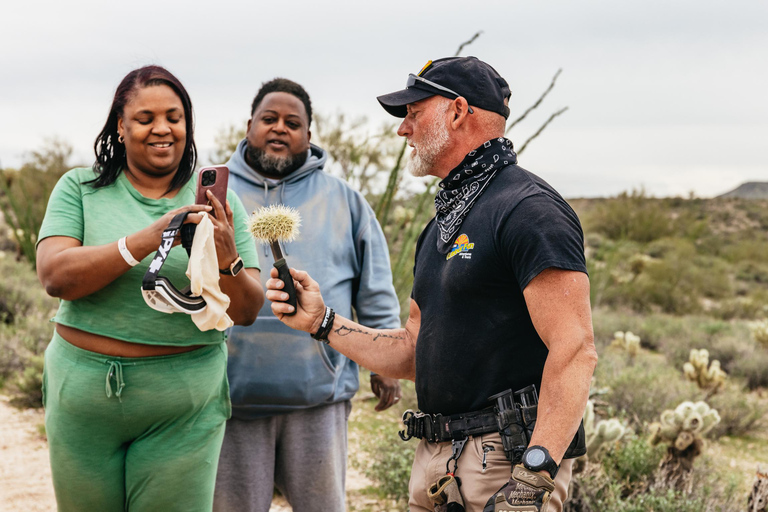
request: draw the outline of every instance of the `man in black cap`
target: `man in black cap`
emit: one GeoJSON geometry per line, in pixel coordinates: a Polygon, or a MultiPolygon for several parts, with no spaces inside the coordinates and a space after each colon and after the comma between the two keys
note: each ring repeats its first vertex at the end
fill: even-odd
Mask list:
{"type": "Polygon", "coordinates": [[[581,422],[597,357],[594,347],[582,230],[578,218],[564,199],[542,179],[518,166],[511,142],[504,137],[510,91],[507,82],[489,65],[473,57],[432,60],[417,74],[409,75],[405,89],[377,98],[390,114],[404,119],[398,130],[413,149],[408,165],[413,174],[441,177],[434,218],[421,233],[417,246],[409,319],[404,329],[380,330],[367,328],[337,315],[325,305],[316,282],[303,271],[294,271],[299,303],[295,316],[289,305],[275,271],[267,285],[273,311],[282,321],[328,342],[335,349],[379,374],[415,380],[420,413],[405,413],[406,436],[420,437],[410,482],[410,511],[461,510],[474,511],[561,510],[571,473],[572,459],[585,451],[581,422]]]}

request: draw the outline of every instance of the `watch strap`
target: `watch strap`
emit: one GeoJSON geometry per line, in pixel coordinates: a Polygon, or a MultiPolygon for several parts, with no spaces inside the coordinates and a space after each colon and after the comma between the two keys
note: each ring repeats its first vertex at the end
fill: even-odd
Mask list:
{"type": "Polygon", "coordinates": [[[232,263],[228,269],[219,269],[220,274],[224,275],[228,275],[235,276],[241,271],[243,267],[243,263],[242,258],[238,255],[236,259],[232,263]]]}
{"type": "Polygon", "coordinates": [[[553,460],[547,449],[539,445],[534,445],[528,447],[524,453],[522,459],[523,466],[530,471],[539,471],[546,470],[554,481],[559,469],[558,464],[553,460]],[[544,461],[541,463],[533,466],[528,464],[528,453],[534,449],[542,451],[544,454],[544,461]]]}

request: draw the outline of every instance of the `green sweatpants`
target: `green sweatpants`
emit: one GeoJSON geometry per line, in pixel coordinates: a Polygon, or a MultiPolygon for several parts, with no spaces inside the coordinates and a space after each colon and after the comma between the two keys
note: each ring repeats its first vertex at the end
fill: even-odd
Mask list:
{"type": "Polygon", "coordinates": [[[48,437],[53,481],[59,512],[190,511],[211,511],[218,460],[226,422],[231,412],[226,372],[227,354],[224,343],[177,355],[141,358],[112,357],[80,349],[55,334],[46,352],[43,385],[46,431],[48,437]]]}

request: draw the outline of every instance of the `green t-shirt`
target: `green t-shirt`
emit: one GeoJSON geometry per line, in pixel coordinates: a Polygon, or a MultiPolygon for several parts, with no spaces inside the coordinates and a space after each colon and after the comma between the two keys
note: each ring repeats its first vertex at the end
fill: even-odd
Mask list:
{"type": "MultiPolygon", "coordinates": [[[[84,246],[95,246],[107,244],[143,229],[171,210],[194,203],[197,175],[193,176],[173,198],[152,199],[141,196],[122,172],[112,185],[96,189],[85,182],[95,178],[92,168],[76,168],[66,173],[58,182],[51,195],[37,242],[49,236],[67,236],[81,241],[84,246]]],[[[165,314],[149,307],[144,301],[141,290],[142,279],[155,254],[154,251],[137,265],[102,289],[85,297],[71,301],[62,300],[53,321],[91,333],[131,342],[155,345],[179,345],[216,344],[224,341],[225,333],[215,330],[201,332],[186,313],[165,314]]],[[[234,214],[235,235],[237,248],[246,268],[258,268],[259,263],[255,244],[247,227],[247,215],[241,202],[232,190],[228,190],[227,197],[234,214]]],[[[180,289],[190,283],[185,274],[188,263],[187,252],[178,245],[169,254],[161,273],[180,289]]]]}

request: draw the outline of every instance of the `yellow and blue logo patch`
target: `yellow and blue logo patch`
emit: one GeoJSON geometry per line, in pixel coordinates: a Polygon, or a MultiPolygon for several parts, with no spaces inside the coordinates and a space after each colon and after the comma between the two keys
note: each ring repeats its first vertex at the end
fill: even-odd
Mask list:
{"type": "Polygon", "coordinates": [[[446,256],[446,260],[450,259],[459,254],[463,259],[471,259],[471,251],[474,247],[475,243],[470,243],[467,234],[461,234],[456,240],[450,251],[446,256]]]}

